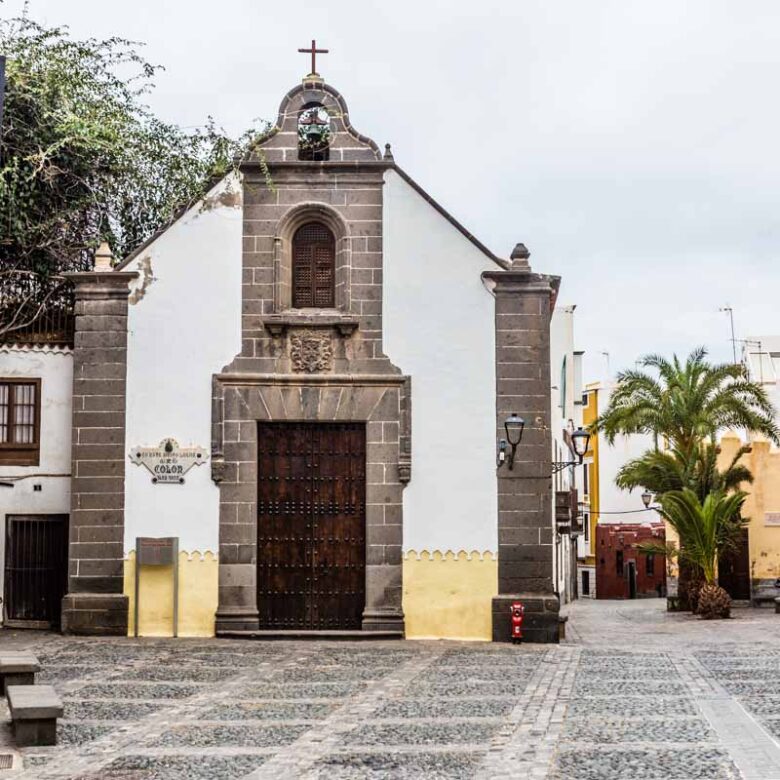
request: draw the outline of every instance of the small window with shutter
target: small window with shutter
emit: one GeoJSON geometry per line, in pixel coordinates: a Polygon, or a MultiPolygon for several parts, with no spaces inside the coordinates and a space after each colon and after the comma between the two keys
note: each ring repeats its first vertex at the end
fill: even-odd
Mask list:
{"type": "Polygon", "coordinates": [[[316,222],[311,222],[300,227],[294,235],[292,243],[292,304],[294,308],[333,308],[335,304],[335,239],[332,232],[323,224],[316,222]]]}
{"type": "Polygon", "coordinates": [[[0,465],[13,465],[26,466],[39,464],[40,438],[40,380],[0,379],[0,465]]]}

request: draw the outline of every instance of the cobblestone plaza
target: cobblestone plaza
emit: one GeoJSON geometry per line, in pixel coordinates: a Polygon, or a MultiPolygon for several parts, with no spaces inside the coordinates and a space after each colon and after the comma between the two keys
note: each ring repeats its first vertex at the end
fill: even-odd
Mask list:
{"type": "MultiPolygon", "coordinates": [[[[44,668],[40,681],[52,683],[66,703],[57,747],[24,749],[15,754],[14,767],[0,776],[122,780],[241,778],[524,778],[558,780],[780,778],[780,682],[778,675],[780,619],[769,611],[738,609],[732,621],[705,623],[689,616],[665,614],[662,602],[579,602],[570,609],[568,640],[558,646],[436,642],[266,642],[227,640],[143,640],[64,638],[54,635],[6,632],[0,638],[3,648],[31,647],[44,668]]],[[[14,745],[7,725],[3,726],[3,742],[10,753],[14,745]]]]}

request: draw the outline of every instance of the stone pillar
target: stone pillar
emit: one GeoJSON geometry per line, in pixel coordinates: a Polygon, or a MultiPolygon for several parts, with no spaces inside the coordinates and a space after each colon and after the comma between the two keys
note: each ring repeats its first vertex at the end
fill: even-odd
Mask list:
{"type": "Polygon", "coordinates": [[[504,421],[514,411],[526,421],[522,441],[517,450],[512,471],[506,464],[497,471],[498,501],[498,596],[493,600],[492,637],[494,641],[510,641],[510,604],[517,599],[525,605],[524,642],[558,642],[559,599],[554,592],[553,579],[554,543],[552,521],[550,343],[550,317],[560,279],[531,272],[526,248],[519,244],[512,255],[513,261],[509,270],[485,272],[482,277],[492,285],[495,298],[496,406],[497,439],[506,437],[504,421]]]}
{"type": "Polygon", "coordinates": [[[112,272],[98,257],[97,271],[67,274],[76,289],[76,327],[74,351],[71,504],[69,546],[68,592],[62,603],[62,632],[72,634],[126,635],[128,626],[128,598],[123,593],[125,471],[126,460],[125,433],[128,284],[137,274],[133,272],[112,272]]]}

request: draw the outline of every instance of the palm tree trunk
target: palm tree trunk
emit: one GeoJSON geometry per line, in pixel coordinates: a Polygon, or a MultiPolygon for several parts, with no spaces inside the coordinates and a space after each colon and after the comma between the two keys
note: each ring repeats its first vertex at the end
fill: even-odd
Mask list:
{"type": "Polygon", "coordinates": [[[704,574],[700,567],[685,560],[681,559],[679,563],[678,586],[678,601],[680,610],[695,612],[697,605],[699,592],[705,581],[704,574]]]}

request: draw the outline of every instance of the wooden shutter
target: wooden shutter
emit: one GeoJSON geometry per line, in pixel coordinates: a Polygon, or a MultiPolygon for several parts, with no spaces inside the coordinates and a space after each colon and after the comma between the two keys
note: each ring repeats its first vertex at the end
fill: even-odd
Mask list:
{"type": "Polygon", "coordinates": [[[292,249],[293,308],[332,308],[335,304],[335,239],[330,230],[320,223],[311,222],[304,225],[295,232],[292,249]]]}

